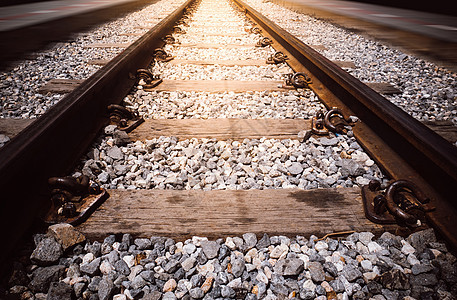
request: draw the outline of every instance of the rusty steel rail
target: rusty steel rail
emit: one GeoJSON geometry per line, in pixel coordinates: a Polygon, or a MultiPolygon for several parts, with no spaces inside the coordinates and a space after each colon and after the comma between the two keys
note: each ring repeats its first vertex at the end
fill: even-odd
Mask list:
{"type": "Polygon", "coordinates": [[[143,68],[151,63],[154,49],[165,45],[161,38],[165,35],[171,33],[176,21],[180,19],[188,6],[192,4],[195,0],[188,0],[184,4],[154,27],[101,69],[86,80],[77,88],[16,136],[7,144],[0,149],[0,225],[2,238],[7,241],[0,249],[0,264],[3,269],[3,262],[11,252],[22,236],[38,216],[47,210],[49,193],[47,181],[50,177],[67,175],[86,151],[107,121],[107,105],[120,103],[135,83],[135,76],[137,69],[143,68]]]}
{"type": "Polygon", "coordinates": [[[287,62],[295,72],[305,72],[312,80],[310,86],[328,108],[338,107],[347,115],[355,115],[362,121],[357,123],[353,129],[355,136],[364,148],[392,179],[412,181],[423,190],[432,201],[432,205],[436,207],[435,211],[427,214],[429,223],[437,229],[456,251],[457,247],[457,198],[455,190],[457,186],[457,148],[369,87],[336,65],[240,0],[233,0],[246,14],[262,28],[262,34],[270,38],[274,41],[273,47],[291,57],[287,62]]]}

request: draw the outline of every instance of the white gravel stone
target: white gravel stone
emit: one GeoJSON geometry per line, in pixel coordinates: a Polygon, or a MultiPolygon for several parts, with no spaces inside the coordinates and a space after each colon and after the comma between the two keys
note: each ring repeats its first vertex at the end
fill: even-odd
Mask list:
{"type": "Polygon", "coordinates": [[[402,247],[401,251],[405,254],[407,255],[412,254],[415,252],[414,246],[413,248],[408,242],[407,242],[403,240],[401,242],[403,246],[402,247]]]}

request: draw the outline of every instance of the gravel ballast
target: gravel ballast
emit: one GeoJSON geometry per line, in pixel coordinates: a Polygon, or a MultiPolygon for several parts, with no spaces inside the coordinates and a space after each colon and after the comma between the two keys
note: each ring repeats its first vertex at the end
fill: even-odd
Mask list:
{"type": "Polygon", "coordinates": [[[72,175],[77,176],[81,173],[100,183],[106,188],[137,189],[151,188],[166,189],[233,189],[297,188],[310,189],[324,187],[349,187],[367,185],[371,179],[385,179],[377,166],[361,148],[353,137],[339,136],[332,136],[316,139],[312,137],[305,143],[301,143],[297,140],[256,139],[239,141],[219,141],[215,139],[191,139],[179,140],[174,137],[161,137],[150,140],[126,143],[121,131],[116,130],[115,126],[110,125],[105,130],[107,136],[91,150],[79,169],[72,175]]]}
{"type": "MultiPolygon", "coordinates": [[[[328,238],[320,240],[315,236],[306,237],[300,236],[295,237],[259,235],[248,233],[238,237],[226,237],[211,241],[204,237],[193,237],[184,241],[176,241],[167,237],[134,238],[128,234],[107,236],[103,241],[81,241],[81,235],[64,254],[54,234],[39,234],[34,237],[36,245],[31,255],[15,262],[6,293],[24,299],[238,299],[375,299],[379,300],[404,299],[454,299],[457,292],[457,260],[437,238],[431,228],[403,238],[387,232],[376,238],[369,232],[354,233],[344,238],[328,238]]],[[[52,225],[49,232],[55,231],[52,225]]]]}

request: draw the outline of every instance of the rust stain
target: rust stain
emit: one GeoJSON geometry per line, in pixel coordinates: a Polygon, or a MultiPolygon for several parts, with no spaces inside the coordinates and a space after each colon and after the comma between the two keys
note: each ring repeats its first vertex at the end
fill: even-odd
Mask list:
{"type": "Polygon", "coordinates": [[[183,197],[177,195],[173,195],[173,196],[167,198],[166,201],[172,204],[180,204],[186,201],[182,198],[183,197]]]}
{"type": "Polygon", "coordinates": [[[235,217],[237,218],[232,218],[232,220],[238,223],[248,224],[253,223],[257,221],[257,218],[243,217],[235,217]]]}
{"type": "Polygon", "coordinates": [[[305,203],[310,206],[318,208],[333,208],[337,209],[336,204],[341,205],[345,205],[346,200],[344,196],[340,193],[336,191],[330,189],[328,190],[321,190],[313,191],[315,190],[301,191],[294,191],[288,194],[298,202],[305,203]]]}

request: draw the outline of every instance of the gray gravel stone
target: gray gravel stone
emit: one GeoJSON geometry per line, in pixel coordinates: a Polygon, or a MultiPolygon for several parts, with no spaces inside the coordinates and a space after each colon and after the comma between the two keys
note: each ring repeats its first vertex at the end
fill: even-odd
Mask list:
{"type": "Polygon", "coordinates": [[[109,300],[114,291],[115,287],[112,281],[113,280],[111,280],[107,278],[103,278],[100,282],[98,286],[98,296],[100,300],[109,300]]]}
{"type": "Polygon", "coordinates": [[[218,256],[218,254],[220,246],[216,241],[203,241],[202,240],[201,245],[203,252],[208,259],[212,259],[218,256]]]}
{"type": "Polygon", "coordinates": [[[395,269],[384,273],[376,279],[384,286],[382,287],[384,287],[391,290],[395,290],[399,289],[402,290],[406,290],[410,288],[410,284],[408,278],[408,276],[401,271],[397,269],[395,269]]]}
{"type": "Polygon", "coordinates": [[[350,265],[348,265],[344,267],[342,271],[342,275],[350,282],[352,282],[361,277],[362,277],[362,273],[356,268],[350,265]]]}
{"type": "Polygon", "coordinates": [[[196,288],[194,288],[189,291],[189,294],[192,298],[197,299],[203,298],[205,294],[204,293],[202,289],[198,287],[196,288]]]}
{"type": "Polygon", "coordinates": [[[48,237],[41,240],[33,252],[30,258],[32,261],[41,266],[45,266],[50,265],[58,261],[61,256],[63,252],[61,245],[53,238],[48,237]]]}
{"type": "Polygon", "coordinates": [[[426,273],[431,271],[435,268],[430,264],[416,264],[411,267],[411,271],[413,275],[417,275],[422,273],[426,273]]]}
{"type": "Polygon", "coordinates": [[[292,175],[297,175],[302,173],[303,172],[303,168],[301,164],[297,162],[295,162],[291,164],[287,169],[292,175]]]}
{"type": "Polygon", "coordinates": [[[302,260],[297,258],[288,258],[284,259],[279,259],[276,263],[274,267],[274,272],[280,275],[285,276],[296,276],[300,274],[303,270],[304,268],[304,264],[302,260]]]}
{"type": "Polygon", "coordinates": [[[221,293],[222,297],[227,298],[233,298],[236,294],[236,293],[231,287],[227,286],[221,286],[221,293]]]}
{"type": "Polygon", "coordinates": [[[407,240],[416,250],[418,254],[423,252],[426,247],[427,243],[436,242],[436,236],[433,229],[431,228],[429,229],[428,229],[411,234],[407,239],[407,240]]]}
{"type": "Polygon", "coordinates": [[[124,156],[120,148],[116,146],[112,146],[114,147],[110,147],[107,151],[107,155],[113,159],[114,159],[118,160],[123,159],[124,156]]]}
{"type": "Polygon", "coordinates": [[[415,275],[410,277],[410,281],[411,285],[416,286],[435,286],[438,282],[437,276],[435,274],[431,273],[423,273],[421,274],[415,275]]]}
{"type": "Polygon", "coordinates": [[[167,292],[162,295],[162,300],[175,300],[177,299],[174,293],[172,292],[167,292]]]}
{"type": "Polygon", "coordinates": [[[319,283],[325,280],[325,273],[322,264],[318,262],[309,262],[308,266],[308,270],[309,268],[311,278],[314,282],[319,283]]]}
{"type": "Polygon", "coordinates": [[[331,276],[336,277],[337,277],[338,273],[338,271],[334,264],[331,262],[325,262],[323,265],[324,270],[330,274],[331,276]]]}
{"type": "Polygon", "coordinates": [[[232,260],[232,274],[236,277],[240,277],[244,271],[245,269],[245,263],[244,259],[240,258],[235,258],[237,259],[232,260]]]}
{"type": "Polygon", "coordinates": [[[74,298],[73,291],[72,287],[69,285],[63,282],[54,282],[50,284],[49,290],[48,290],[46,299],[49,300],[55,300],[70,299],[74,298]]]}
{"type": "Polygon", "coordinates": [[[100,272],[99,267],[101,262],[101,258],[97,258],[95,259],[89,263],[81,265],[80,268],[81,272],[85,273],[91,276],[93,276],[100,272]]]}
{"type": "Polygon", "coordinates": [[[243,238],[246,248],[246,249],[250,249],[256,246],[257,242],[257,239],[256,234],[252,233],[245,233],[244,235],[243,233],[243,238]]]}
{"type": "Polygon", "coordinates": [[[192,257],[190,257],[181,262],[182,269],[183,268],[186,272],[188,271],[194,267],[196,263],[196,258],[192,257]]]}
{"type": "Polygon", "coordinates": [[[43,267],[38,268],[33,272],[32,279],[28,286],[30,290],[36,293],[39,292],[46,293],[48,290],[51,282],[57,282],[62,275],[64,274],[65,270],[65,266],[61,265],[53,265],[55,266],[43,267]]]}
{"type": "Polygon", "coordinates": [[[121,259],[122,260],[118,260],[114,265],[116,271],[123,275],[127,275],[126,276],[130,274],[130,269],[125,261],[121,259]]]}

